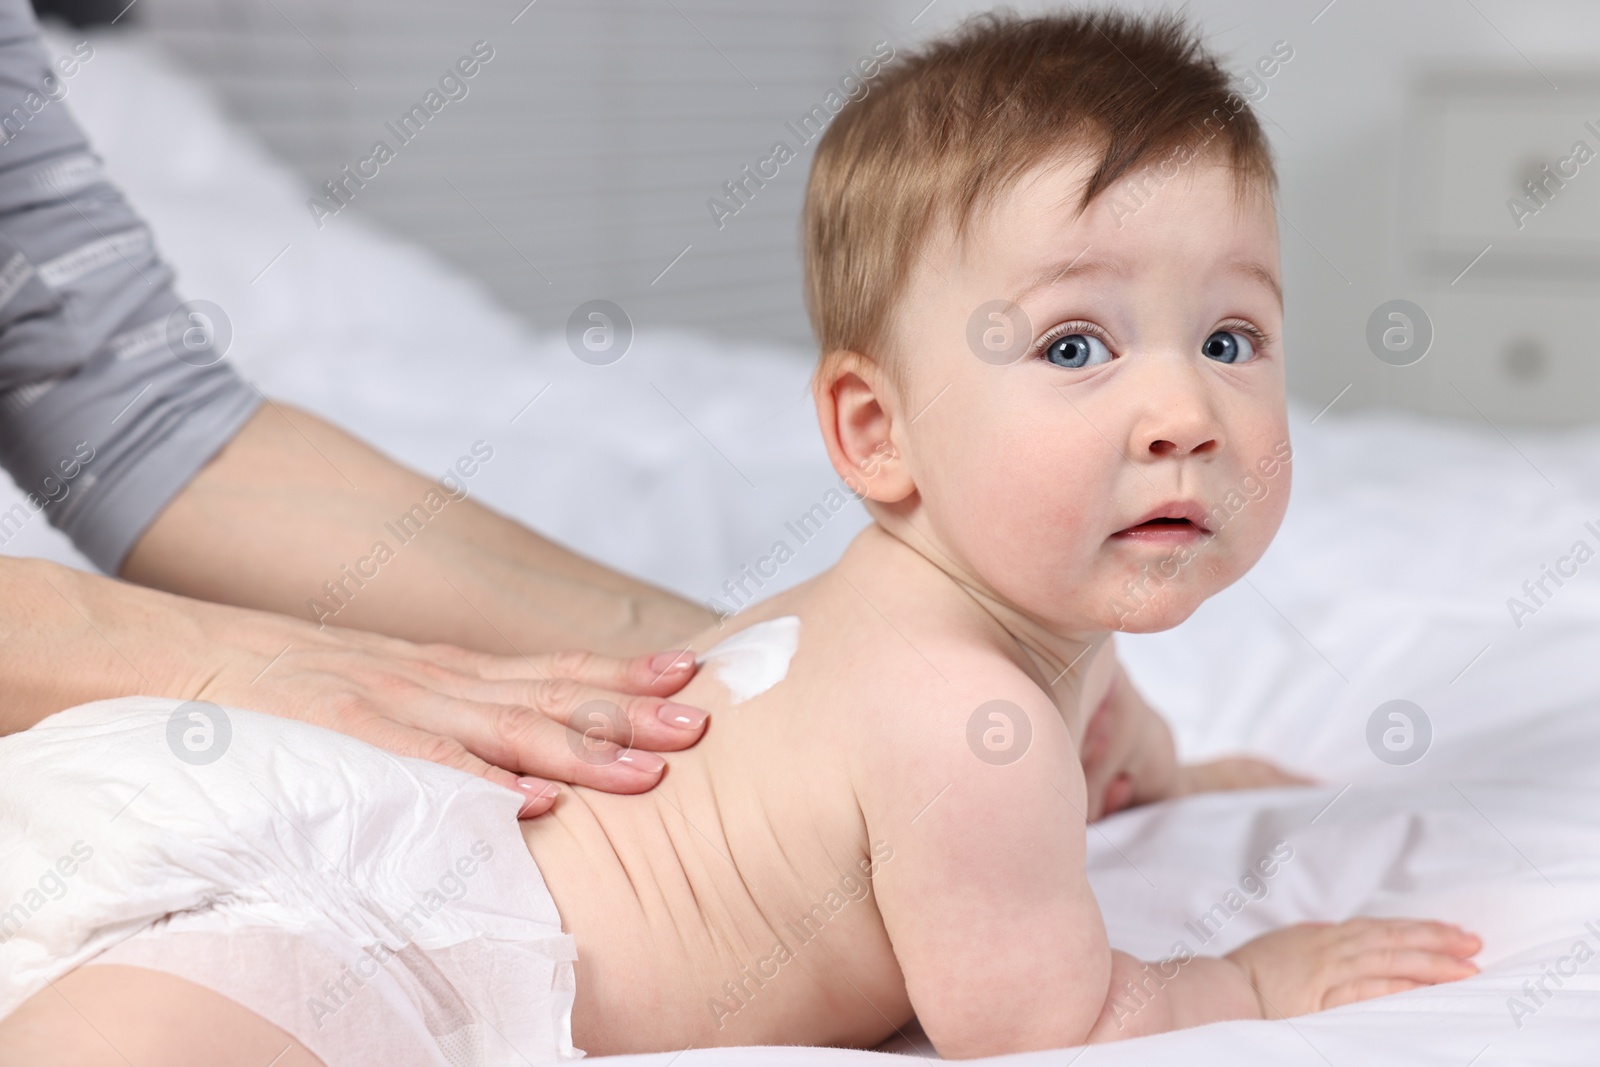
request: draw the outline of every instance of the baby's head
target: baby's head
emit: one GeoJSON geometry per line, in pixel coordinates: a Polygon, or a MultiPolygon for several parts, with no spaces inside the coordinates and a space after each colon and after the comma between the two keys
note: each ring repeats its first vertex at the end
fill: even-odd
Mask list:
{"type": "Polygon", "coordinates": [[[836,468],[860,488],[876,521],[964,582],[1060,632],[1115,629],[1140,632],[1169,628],[1246,571],[1263,553],[1282,519],[1289,483],[1273,165],[1265,139],[1246,101],[1180,18],[1075,12],[1043,18],[987,15],[892,67],[834,120],[819,144],[808,184],[804,223],[808,307],[822,353],[814,390],[825,440],[836,468]],[[1195,522],[1138,525],[1177,501],[1195,522]]]}

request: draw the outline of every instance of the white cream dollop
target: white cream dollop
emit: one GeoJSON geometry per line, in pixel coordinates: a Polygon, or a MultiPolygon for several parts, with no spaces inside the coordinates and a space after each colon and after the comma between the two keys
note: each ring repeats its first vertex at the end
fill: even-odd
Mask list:
{"type": "Polygon", "coordinates": [[[789,665],[797,649],[800,630],[799,616],[784,616],[753,625],[729,637],[698,657],[699,666],[712,665],[718,678],[729,691],[735,706],[771,689],[786,677],[789,665]]]}

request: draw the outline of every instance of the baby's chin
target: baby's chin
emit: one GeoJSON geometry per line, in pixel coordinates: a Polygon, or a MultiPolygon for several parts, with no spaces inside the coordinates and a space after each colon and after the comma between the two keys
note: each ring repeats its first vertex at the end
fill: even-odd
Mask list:
{"type": "Polygon", "coordinates": [[[1078,594],[1063,595],[1047,603],[1034,596],[1011,602],[1013,609],[1041,622],[1052,632],[1063,633],[1103,632],[1150,633],[1171,629],[1188,619],[1211,594],[1205,590],[1169,590],[1146,598],[1136,606],[1125,596],[1121,599],[1102,593],[1086,603],[1078,594]]]}
{"type": "Polygon", "coordinates": [[[1120,632],[1134,634],[1162,632],[1173,628],[1185,621],[1193,614],[1194,608],[1180,611],[1157,611],[1149,610],[1124,616],[1119,619],[1112,619],[1107,628],[1120,632]]]}
{"type": "Polygon", "coordinates": [[[1168,630],[1187,620],[1209,596],[1208,592],[1168,586],[1135,603],[1131,598],[1125,596],[1119,600],[1113,598],[1106,610],[1102,625],[1107,629],[1128,633],[1152,633],[1168,630]]]}

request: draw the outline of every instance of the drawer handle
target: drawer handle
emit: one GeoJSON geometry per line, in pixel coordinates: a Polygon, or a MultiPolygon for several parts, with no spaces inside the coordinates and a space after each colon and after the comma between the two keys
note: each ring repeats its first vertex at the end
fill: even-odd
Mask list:
{"type": "Polygon", "coordinates": [[[1524,383],[1532,383],[1544,377],[1548,363],[1545,347],[1538,339],[1525,337],[1516,339],[1509,343],[1503,353],[1503,362],[1506,373],[1513,380],[1524,383]]]}

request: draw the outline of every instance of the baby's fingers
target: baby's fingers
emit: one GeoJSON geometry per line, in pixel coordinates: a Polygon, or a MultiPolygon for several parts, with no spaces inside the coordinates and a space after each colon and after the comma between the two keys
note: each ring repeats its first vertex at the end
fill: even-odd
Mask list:
{"type": "Polygon", "coordinates": [[[1478,973],[1478,969],[1467,959],[1482,947],[1479,938],[1452,925],[1430,921],[1359,919],[1342,924],[1338,932],[1346,936],[1346,955],[1336,963],[1321,1005],[1325,1008],[1435,984],[1463,979],[1478,973]]]}
{"type": "Polygon", "coordinates": [[[1356,919],[1343,924],[1351,935],[1351,947],[1356,952],[1409,949],[1439,954],[1464,959],[1476,954],[1483,945],[1477,936],[1451,924],[1428,920],[1356,919]]]}
{"type": "Polygon", "coordinates": [[[1416,982],[1405,978],[1366,978],[1333,986],[1324,997],[1323,1008],[1332,1008],[1422,987],[1425,983],[1416,982]]]}
{"type": "Polygon", "coordinates": [[[1354,957],[1341,969],[1355,981],[1367,979],[1401,979],[1423,984],[1434,984],[1462,979],[1478,973],[1477,966],[1452,954],[1424,950],[1384,948],[1362,953],[1354,957]]]}

